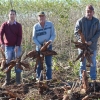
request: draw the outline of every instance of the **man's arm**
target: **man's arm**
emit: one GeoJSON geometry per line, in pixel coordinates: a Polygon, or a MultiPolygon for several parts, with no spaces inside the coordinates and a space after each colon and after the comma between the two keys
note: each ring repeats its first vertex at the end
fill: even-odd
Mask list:
{"type": "Polygon", "coordinates": [[[4,41],[3,37],[5,32],[4,28],[5,24],[3,23],[0,28],[0,42],[2,50],[4,51],[5,47],[4,45],[4,41]]]}
{"type": "Polygon", "coordinates": [[[3,37],[5,32],[4,28],[5,24],[3,23],[0,28],[0,41],[2,46],[4,44],[4,40],[3,37]]]}
{"type": "Polygon", "coordinates": [[[21,45],[22,37],[22,27],[20,23],[19,26],[19,31],[17,35],[18,35],[17,39],[18,37],[17,42],[16,46],[20,46],[21,45]]]}
{"type": "Polygon", "coordinates": [[[15,49],[15,52],[17,52],[20,45],[21,45],[22,37],[22,25],[20,24],[18,24],[19,26],[18,25],[19,29],[18,28],[19,31],[17,35],[17,41],[15,49]]]}
{"type": "Polygon", "coordinates": [[[74,32],[75,37],[79,40],[80,39],[80,35],[78,34],[78,30],[82,30],[82,25],[81,20],[77,20],[75,27],[74,32]]]}
{"type": "Polygon", "coordinates": [[[39,51],[41,47],[41,45],[38,41],[36,36],[36,32],[35,25],[33,27],[33,34],[32,38],[34,43],[35,43],[37,47],[35,47],[39,50],[36,51],[39,51]]]}
{"type": "Polygon", "coordinates": [[[55,29],[54,30],[54,25],[52,23],[51,28],[51,36],[50,41],[52,41],[53,42],[56,36],[55,29]]]}
{"type": "Polygon", "coordinates": [[[100,24],[99,21],[97,25],[99,26],[97,26],[97,30],[94,36],[92,37],[90,41],[92,41],[92,43],[98,40],[98,39],[100,35],[100,24]]]}

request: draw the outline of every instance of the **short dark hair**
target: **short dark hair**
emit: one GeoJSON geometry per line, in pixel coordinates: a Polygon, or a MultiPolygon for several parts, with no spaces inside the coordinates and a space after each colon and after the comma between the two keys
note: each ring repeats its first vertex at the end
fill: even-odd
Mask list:
{"type": "Polygon", "coordinates": [[[86,6],[86,10],[90,10],[94,11],[94,8],[91,4],[86,6]]]}
{"type": "Polygon", "coordinates": [[[11,8],[10,12],[15,12],[16,15],[16,10],[12,9],[11,8]]]}

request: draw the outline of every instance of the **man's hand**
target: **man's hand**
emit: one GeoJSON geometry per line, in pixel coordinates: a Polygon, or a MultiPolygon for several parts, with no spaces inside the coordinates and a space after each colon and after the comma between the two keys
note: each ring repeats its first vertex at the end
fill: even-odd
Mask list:
{"type": "Polygon", "coordinates": [[[52,44],[52,40],[49,40],[48,43],[50,41],[50,43],[47,48],[50,48],[48,47],[52,44]]]}
{"type": "Polygon", "coordinates": [[[18,52],[19,46],[16,46],[14,50],[16,52],[18,52]]]}
{"type": "Polygon", "coordinates": [[[93,42],[89,41],[84,43],[88,44],[86,45],[91,45],[92,43],[93,42]]]}
{"type": "Polygon", "coordinates": [[[5,51],[5,45],[3,43],[1,46],[2,51],[5,51]]]}

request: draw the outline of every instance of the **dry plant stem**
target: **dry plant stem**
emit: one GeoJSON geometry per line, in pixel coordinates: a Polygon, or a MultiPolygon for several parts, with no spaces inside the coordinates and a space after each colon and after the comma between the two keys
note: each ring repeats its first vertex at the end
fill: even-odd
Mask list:
{"type": "Polygon", "coordinates": [[[6,67],[6,60],[2,60],[1,65],[1,71],[3,71],[6,67]]]}
{"type": "Polygon", "coordinates": [[[5,94],[10,95],[11,98],[17,98],[17,95],[11,91],[10,91],[6,89],[6,92],[4,92],[5,94]]]}
{"type": "Polygon", "coordinates": [[[1,64],[1,70],[3,71],[6,67],[6,59],[4,51],[1,49],[1,48],[0,46],[0,51],[2,55],[1,64]]]}
{"type": "Polygon", "coordinates": [[[29,57],[30,58],[35,59],[37,57],[38,53],[36,50],[31,50],[33,51],[29,51],[28,53],[24,58],[24,60],[29,57]]]}
{"type": "Polygon", "coordinates": [[[3,71],[6,73],[10,71],[13,67],[11,64],[7,69],[8,70],[3,71]]]}
{"type": "Polygon", "coordinates": [[[85,43],[85,39],[83,34],[82,34],[81,30],[78,30],[78,32],[80,35],[82,43],[85,43]]]}
{"type": "Polygon", "coordinates": [[[50,41],[47,42],[42,46],[40,50],[41,52],[47,50],[48,45],[52,42],[50,41]]]}
{"type": "Polygon", "coordinates": [[[75,42],[71,41],[75,44],[75,47],[81,49],[82,51],[78,56],[75,61],[79,60],[80,58],[82,62],[83,61],[85,57],[88,62],[90,66],[92,63],[91,55],[93,55],[93,52],[92,52],[87,44],[87,42],[85,40],[84,36],[80,30],[78,30],[79,36],[80,34],[81,42],[75,42]]]}
{"type": "Polygon", "coordinates": [[[5,54],[4,51],[3,52],[0,46],[0,51],[2,55],[4,60],[6,60],[5,54]]]}
{"type": "Polygon", "coordinates": [[[3,60],[1,64],[2,66],[1,70],[3,71],[6,67],[7,69],[3,72],[7,72],[6,73],[11,70],[15,65],[17,69],[18,68],[22,70],[23,70],[23,67],[22,66],[26,67],[24,68],[29,68],[30,69],[29,63],[28,62],[26,63],[25,61],[21,61],[21,58],[24,52],[23,51],[20,57],[19,55],[19,58],[14,59],[16,60],[11,60],[7,65],[6,60],[3,60]]]}
{"type": "Polygon", "coordinates": [[[71,92],[73,92],[73,89],[75,85],[75,82],[74,82],[71,89],[71,92]]]}
{"type": "Polygon", "coordinates": [[[89,96],[87,96],[89,95],[85,96],[82,100],[89,100],[89,96]]]}
{"type": "Polygon", "coordinates": [[[85,52],[81,52],[75,60],[74,62],[75,62],[81,58],[84,53],[85,52]]]}
{"type": "Polygon", "coordinates": [[[40,62],[41,70],[43,70],[43,64],[44,58],[43,54],[41,58],[39,54],[36,60],[35,69],[34,69],[36,73],[37,66],[40,62]]]}
{"type": "Polygon", "coordinates": [[[38,84],[39,90],[39,94],[43,94],[43,91],[47,89],[49,89],[49,88],[46,83],[39,81],[38,84]]]}
{"type": "Polygon", "coordinates": [[[54,51],[52,50],[48,50],[46,51],[42,51],[41,54],[47,56],[52,55],[56,55],[58,54],[54,51]]]}
{"type": "Polygon", "coordinates": [[[89,86],[88,85],[88,81],[87,77],[86,72],[84,69],[82,72],[82,79],[83,89],[87,90],[89,86]]]}
{"type": "Polygon", "coordinates": [[[16,98],[11,98],[8,100],[16,100],[16,98]]]}
{"type": "Polygon", "coordinates": [[[69,100],[69,96],[67,94],[65,95],[64,95],[62,100],[69,100]]]}
{"type": "Polygon", "coordinates": [[[25,61],[21,61],[20,64],[26,68],[30,69],[30,64],[29,63],[25,61]]]}
{"type": "Polygon", "coordinates": [[[76,89],[78,82],[77,80],[76,83],[74,87],[73,86],[73,91],[76,89]]]}

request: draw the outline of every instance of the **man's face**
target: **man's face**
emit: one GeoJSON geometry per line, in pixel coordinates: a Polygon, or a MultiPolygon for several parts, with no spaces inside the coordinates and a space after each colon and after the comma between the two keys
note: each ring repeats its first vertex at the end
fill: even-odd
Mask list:
{"type": "Polygon", "coordinates": [[[15,12],[11,11],[10,13],[9,11],[9,19],[11,20],[15,20],[16,15],[15,12]]]}
{"type": "Polygon", "coordinates": [[[86,9],[86,13],[85,14],[88,19],[92,19],[93,15],[94,15],[94,11],[92,10],[86,9]]]}
{"type": "Polygon", "coordinates": [[[44,15],[40,15],[39,14],[38,19],[40,23],[44,23],[46,19],[46,16],[44,15]]]}

